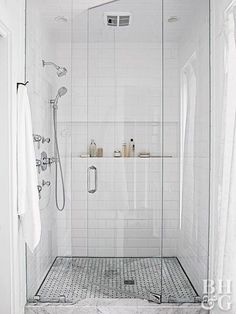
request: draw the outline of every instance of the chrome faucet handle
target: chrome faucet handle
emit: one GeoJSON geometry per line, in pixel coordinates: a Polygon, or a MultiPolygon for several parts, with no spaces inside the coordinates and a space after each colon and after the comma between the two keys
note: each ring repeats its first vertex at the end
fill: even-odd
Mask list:
{"type": "Polygon", "coordinates": [[[48,138],[42,137],[42,143],[43,145],[46,141],[46,143],[50,143],[50,138],[48,138]]]}
{"type": "Polygon", "coordinates": [[[57,162],[58,159],[56,157],[52,157],[50,158],[49,159],[49,165],[50,165],[57,162]]]}
{"type": "Polygon", "coordinates": [[[45,158],[47,157],[43,158],[43,162],[41,162],[45,165],[49,165],[49,167],[52,163],[56,162],[56,158],[52,157],[52,158],[49,157],[45,158]]]}
{"type": "Polygon", "coordinates": [[[36,160],[36,167],[38,168],[38,172],[40,175],[41,165],[41,160],[37,159],[36,160]]]}
{"type": "Polygon", "coordinates": [[[35,134],[33,134],[33,138],[34,142],[38,142],[42,140],[42,139],[41,135],[35,134]]]}
{"type": "Polygon", "coordinates": [[[50,158],[46,157],[43,157],[42,162],[43,165],[47,165],[50,164],[50,158]]]}
{"type": "Polygon", "coordinates": [[[41,166],[41,160],[37,159],[36,160],[36,165],[37,167],[41,166]]]}
{"type": "Polygon", "coordinates": [[[33,141],[38,143],[38,150],[40,147],[40,143],[42,139],[41,135],[35,134],[33,134],[33,141]]]}
{"type": "Polygon", "coordinates": [[[41,198],[41,196],[42,186],[38,185],[37,186],[39,197],[40,200],[41,198]]]}
{"type": "Polygon", "coordinates": [[[51,182],[49,181],[42,180],[42,187],[46,185],[47,186],[49,187],[51,184],[51,182]]]}

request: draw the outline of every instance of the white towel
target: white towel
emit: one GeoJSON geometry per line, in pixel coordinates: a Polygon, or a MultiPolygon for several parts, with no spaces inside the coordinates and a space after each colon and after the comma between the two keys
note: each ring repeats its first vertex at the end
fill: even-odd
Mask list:
{"type": "Polygon", "coordinates": [[[33,252],[40,240],[41,232],[41,227],[38,192],[37,187],[38,181],[37,177],[36,162],[32,133],[32,126],[30,106],[27,92],[27,88],[23,85],[19,85],[18,90],[18,105],[17,112],[18,110],[17,141],[17,160],[18,194],[18,214],[20,217],[21,224],[25,241],[32,252],[33,252]]]}

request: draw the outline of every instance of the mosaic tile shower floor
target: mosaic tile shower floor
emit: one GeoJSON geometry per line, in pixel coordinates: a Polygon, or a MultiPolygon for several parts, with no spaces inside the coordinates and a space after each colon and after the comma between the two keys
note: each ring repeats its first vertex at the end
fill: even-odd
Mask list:
{"type": "MultiPolygon", "coordinates": [[[[90,298],[114,298],[118,299],[129,298],[143,299],[153,301],[158,301],[161,293],[161,258],[101,258],[79,257],[57,257],[39,289],[36,294],[42,302],[67,302],[71,303],[90,298]]],[[[162,302],[196,302],[198,296],[191,283],[182,268],[177,258],[171,257],[162,259],[162,302]]]]}

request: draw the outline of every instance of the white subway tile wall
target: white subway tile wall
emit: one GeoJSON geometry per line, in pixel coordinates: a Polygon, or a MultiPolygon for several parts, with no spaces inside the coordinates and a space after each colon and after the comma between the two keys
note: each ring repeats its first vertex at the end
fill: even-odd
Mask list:
{"type": "MultiPolygon", "coordinates": [[[[72,192],[72,249],[73,255],[104,256],[152,256],[161,256],[162,200],[162,176],[161,159],[156,158],[144,159],[123,158],[118,159],[110,158],[92,158],[88,160],[81,158],[73,157],[72,192]],[[93,164],[98,170],[98,187],[96,194],[87,194],[87,168],[93,164]]],[[[179,202],[178,164],[177,158],[167,158],[165,164],[164,173],[172,173],[166,179],[164,176],[164,209],[166,213],[164,223],[165,228],[164,233],[165,244],[164,254],[170,256],[176,256],[177,239],[179,218],[178,211],[179,202]]]]}
{"type": "MultiPolygon", "coordinates": [[[[81,43],[73,43],[73,63],[72,74],[73,78],[72,113],[72,249],[72,255],[81,256],[161,256],[162,202],[162,164],[160,158],[142,159],[112,159],[114,150],[121,150],[122,144],[134,138],[136,149],[136,156],[143,151],[150,152],[154,156],[162,155],[162,127],[164,127],[164,155],[171,155],[164,161],[164,206],[166,213],[164,222],[165,230],[164,235],[165,239],[163,251],[164,256],[175,256],[178,238],[179,204],[179,97],[178,64],[178,46],[174,43],[168,43],[165,48],[167,61],[167,70],[173,74],[167,83],[166,100],[164,113],[165,123],[162,125],[162,100],[161,45],[153,43],[117,43],[114,50],[114,43],[81,43]],[[94,194],[87,194],[87,168],[92,165],[96,166],[98,173],[98,191],[94,194]],[[84,159],[79,155],[87,153],[91,138],[95,140],[97,147],[103,147],[104,158],[84,159]]],[[[61,110],[60,123],[65,128],[70,126],[65,114],[61,110]]],[[[66,141],[65,137],[60,140],[66,141]]]]}

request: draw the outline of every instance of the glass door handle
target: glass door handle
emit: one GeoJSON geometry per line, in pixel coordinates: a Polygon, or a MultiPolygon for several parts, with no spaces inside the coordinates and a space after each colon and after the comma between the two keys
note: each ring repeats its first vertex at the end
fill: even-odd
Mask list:
{"type": "Polygon", "coordinates": [[[94,194],[97,190],[97,168],[94,166],[90,166],[87,171],[87,185],[88,193],[94,194]],[[93,180],[91,179],[93,176],[93,180]]]}

